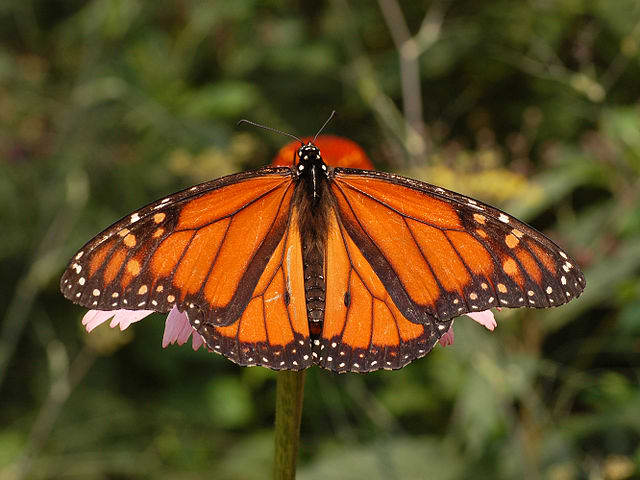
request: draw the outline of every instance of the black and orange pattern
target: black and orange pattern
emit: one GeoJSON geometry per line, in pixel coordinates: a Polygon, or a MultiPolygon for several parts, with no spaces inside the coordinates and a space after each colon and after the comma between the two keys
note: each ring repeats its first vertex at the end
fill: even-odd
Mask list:
{"type": "Polygon", "coordinates": [[[369,159],[346,140],[320,137],[317,143],[326,147],[326,165],[319,156],[314,164],[306,155],[293,161],[303,150],[291,145],[282,149],[273,166],[204,183],[153,203],[123,218],[90,241],[75,255],[60,281],[63,294],[74,302],[95,310],[154,310],[167,313],[174,306],[187,313],[193,328],[202,336],[210,350],[221,354],[241,365],[261,365],[276,369],[304,369],[314,364],[338,372],[395,369],[427,354],[449,327],[454,317],[495,307],[551,307],[563,304],[580,295],[586,280],[573,259],[541,233],[501,211],[473,199],[425,183],[395,175],[350,166],[370,167],[369,159]],[[322,318],[312,320],[307,314],[310,261],[319,262],[313,300],[322,318]],[[322,254],[306,255],[310,244],[322,246],[322,254]],[[316,223],[308,215],[326,218],[316,223]],[[320,224],[320,231],[307,227],[320,224]]]}

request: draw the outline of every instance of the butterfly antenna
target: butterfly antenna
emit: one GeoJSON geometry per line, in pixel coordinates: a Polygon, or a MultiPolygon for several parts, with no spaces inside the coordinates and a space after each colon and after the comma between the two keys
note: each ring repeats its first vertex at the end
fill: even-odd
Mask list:
{"type": "Polygon", "coordinates": [[[304,146],[304,142],[300,138],[292,134],[270,127],[256,123],[246,119],[241,119],[237,124],[238,126],[243,123],[246,123],[256,127],[270,131],[290,137],[298,141],[304,146]]]}
{"type": "Polygon", "coordinates": [[[314,144],[317,138],[334,116],[336,112],[337,111],[333,110],[328,118],[316,134],[313,139],[313,142],[314,144]]]}

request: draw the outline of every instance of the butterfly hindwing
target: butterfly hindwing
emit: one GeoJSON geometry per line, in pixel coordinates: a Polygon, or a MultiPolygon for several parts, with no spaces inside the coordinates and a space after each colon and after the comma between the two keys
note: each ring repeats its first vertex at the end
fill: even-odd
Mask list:
{"type": "Polygon", "coordinates": [[[410,322],[400,311],[369,262],[364,256],[332,209],[327,240],[326,289],[326,308],[321,338],[314,341],[314,359],[321,367],[340,372],[350,371],[363,372],[385,369],[397,369],[428,353],[442,334],[448,330],[451,321],[441,322],[432,317],[423,323],[410,322]]]}
{"type": "Polygon", "coordinates": [[[409,319],[420,323],[432,316],[445,320],[470,312],[485,310],[496,306],[513,307],[544,307],[560,305],[579,295],[585,286],[584,277],[573,260],[550,240],[529,226],[494,208],[464,196],[418,181],[380,172],[335,168],[332,187],[340,217],[358,247],[369,261],[398,307],[409,319]]]}
{"type": "Polygon", "coordinates": [[[269,168],[230,176],[190,188],[142,208],[117,222],[85,245],[74,257],[61,279],[61,288],[67,298],[90,309],[103,310],[122,309],[168,311],[176,304],[181,311],[188,311],[191,321],[208,319],[218,325],[228,325],[238,319],[250,300],[251,295],[271,255],[283,237],[288,222],[294,185],[290,168],[269,168]]]}
{"type": "Polygon", "coordinates": [[[306,368],[312,364],[312,360],[306,311],[301,243],[296,210],[293,206],[286,231],[272,255],[252,293],[251,298],[241,317],[229,326],[217,326],[207,321],[196,327],[211,350],[222,354],[237,363],[246,366],[261,365],[277,370],[281,369],[298,370],[306,368]]]}

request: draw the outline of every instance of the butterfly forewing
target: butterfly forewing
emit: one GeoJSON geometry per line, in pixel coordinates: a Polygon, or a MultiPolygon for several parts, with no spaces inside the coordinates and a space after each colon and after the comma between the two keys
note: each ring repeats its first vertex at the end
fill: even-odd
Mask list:
{"type": "Polygon", "coordinates": [[[115,223],[83,247],[72,259],[61,280],[61,288],[65,296],[76,303],[98,310],[114,310],[119,309],[168,311],[176,304],[181,311],[187,311],[192,321],[207,318],[219,325],[227,325],[240,318],[271,255],[281,240],[288,224],[291,199],[294,187],[290,168],[273,168],[229,176],[188,189],[149,205],[115,223]]]}
{"type": "Polygon", "coordinates": [[[379,172],[335,168],[332,187],[341,219],[357,246],[369,262],[400,310],[411,320],[423,323],[433,316],[444,321],[468,312],[481,311],[495,306],[516,307],[546,307],[560,305],[579,295],[585,286],[584,277],[573,260],[550,240],[529,226],[494,208],[464,196],[421,182],[379,172]]]}

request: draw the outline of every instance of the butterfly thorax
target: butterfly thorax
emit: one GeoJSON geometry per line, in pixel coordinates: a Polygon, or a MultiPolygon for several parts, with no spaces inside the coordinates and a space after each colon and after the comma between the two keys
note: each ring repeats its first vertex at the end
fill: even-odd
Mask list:
{"type": "Polygon", "coordinates": [[[331,207],[331,195],[328,189],[328,178],[329,169],[323,161],[318,148],[311,143],[301,146],[298,152],[299,162],[296,167],[297,181],[295,197],[295,204],[298,210],[299,228],[301,237],[304,275],[305,296],[308,318],[312,335],[320,333],[324,318],[326,285],[325,280],[325,256],[329,218],[329,211],[331,207]]]}

